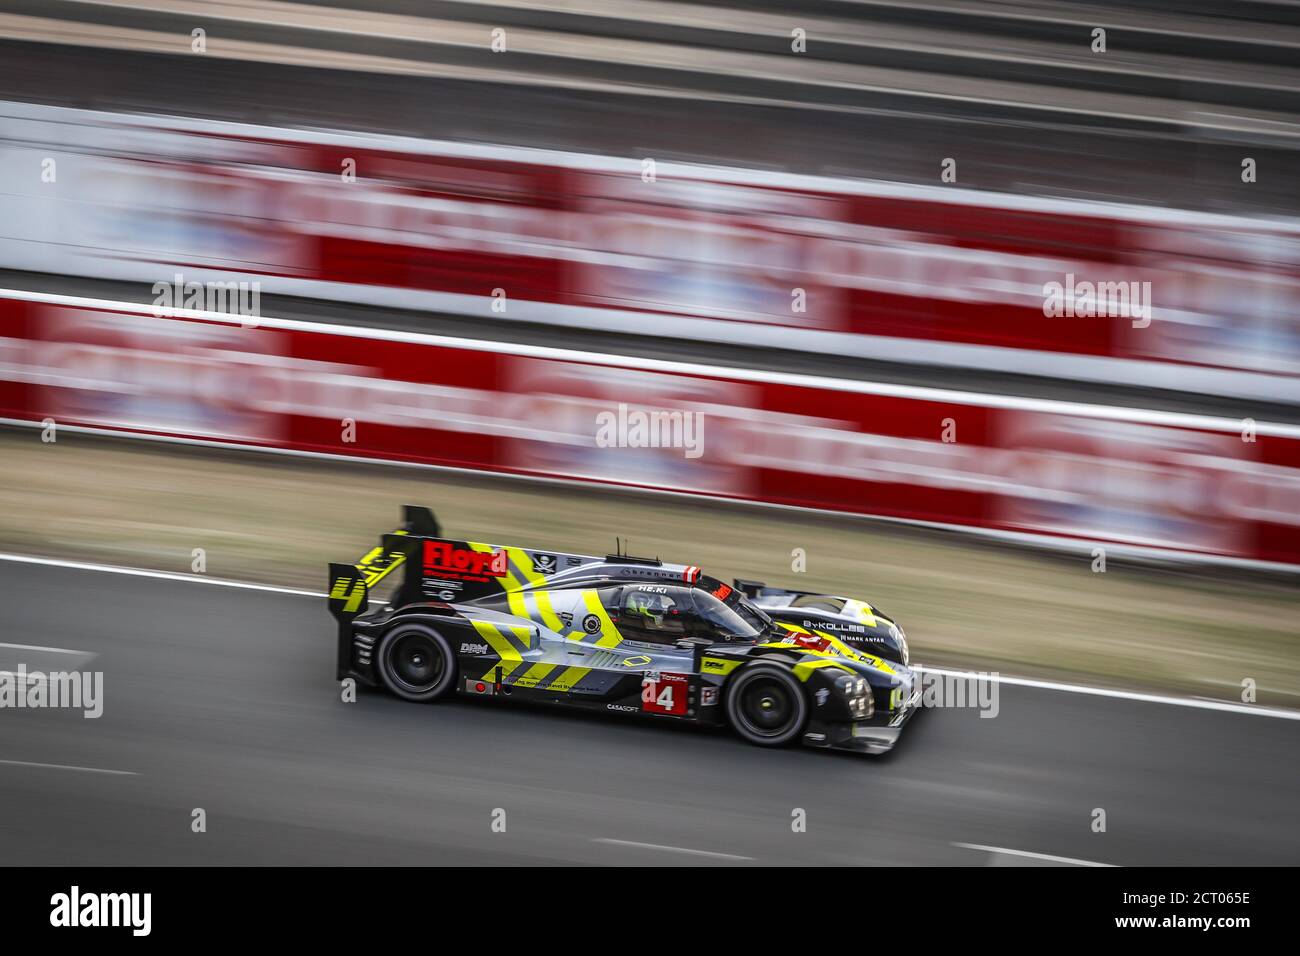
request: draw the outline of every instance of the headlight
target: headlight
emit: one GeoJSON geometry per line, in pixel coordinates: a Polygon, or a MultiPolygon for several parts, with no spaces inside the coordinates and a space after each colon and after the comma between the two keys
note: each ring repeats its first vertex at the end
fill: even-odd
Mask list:
{"type": "Polygon", "coordinates": [[[900,650],[902,663],[906,666],[910,666],[910,657],[909,648],[903,628],[895,626],[895,628],[900,650]]]}

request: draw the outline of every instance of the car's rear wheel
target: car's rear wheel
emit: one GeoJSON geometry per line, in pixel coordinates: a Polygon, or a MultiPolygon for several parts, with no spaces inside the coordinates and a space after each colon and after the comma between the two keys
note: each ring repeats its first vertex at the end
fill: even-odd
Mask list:
{"type": "Polygon", "coordinates": [[[763,746],[781,746],[798,738],[806,725],[809,714],[808,702],[799,683],[789,672],[774,665],[760,664],[743,669],[733,677],[727,689],[726,710],[730,724],[746,741],[763,746]]]}
{"type": "Polygon", "coordinates": [[[379,675],[383,683],[392,693],[406,700],[423,702],[435,700],[447,693],[454,687],[457,669],[457,662],[449,644],[441,635],[426,625],[412,623],[398,626],[386,633],[380,642],[375,658],[379,675]]]}

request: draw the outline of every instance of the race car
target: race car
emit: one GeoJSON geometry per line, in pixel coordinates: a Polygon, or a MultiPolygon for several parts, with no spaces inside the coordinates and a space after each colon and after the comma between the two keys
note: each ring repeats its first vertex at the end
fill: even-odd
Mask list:
{"type": "Polygon", "coordinates": [[[731,585],[702,573],[701,568],[620,553],[593,556],[445,538],[431,509],[407,505],[402,524],[355,564],[330,564],[328,602],[337,623],[337,678],[383,688],[406,701],[429,702],[459,695],[526,701],[733,729],[748,742],[768,747],[790,744],[874,754],[890,750],[922,701],[919,675],[911,666],[905,633],[894,621],[863,601],[736,580],[731,585]],[[387,601],[371,600],[375,589],[397,582],[387,601]]]}

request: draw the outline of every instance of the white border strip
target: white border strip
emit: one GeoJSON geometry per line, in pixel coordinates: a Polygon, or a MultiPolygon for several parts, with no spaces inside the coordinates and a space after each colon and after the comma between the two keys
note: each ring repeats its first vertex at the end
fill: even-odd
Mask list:
{"type": "MultiPolygon", "coordinates": [[[[885,383],[861,382],[849,379],[637,357],[630,355],[598,353],[521,343],[489,341],[361,326],[347,326],[272,317],[254,318],[255,327],[510,355],[602,366],[631,367],[642,370],[946,403],[1060,414],[1099,419],[1238,433],[1242,430],[1242,419],[1149,410],[885,383]]],[[[150,317],[152,308],[148,304],[0,288],[0,298],[77,308],[97,309],[150,317]]],[[[241,327],[241,316],[203,310],[171,309],[167,317],[241,327]]],[[[1300,439],[1300,425],[1260,422],[1255,425],[1255,434],[1300,439]]]]}
{"type": "MultiPolygon", "coordinates": [[[[1010,685],[1144,702],[1295,720],[1300,720],[1300,711],[1263,707],[1197,698],[1184,698],[1070,684],[1058,682],[928,667],[916,665],[915,671],[972,678],[1010,685]]],[[[192,574],[125,567],[9,553],[0,553],[0,561],[127,575],[147,578],[235,588],[324,599],[327,593],[283,586],[264,585],[192,574]]]]}

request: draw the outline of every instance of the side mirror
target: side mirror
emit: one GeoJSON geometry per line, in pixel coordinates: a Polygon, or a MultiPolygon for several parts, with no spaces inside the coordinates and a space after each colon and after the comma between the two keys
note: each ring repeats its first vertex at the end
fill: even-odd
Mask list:
{"type": "Polygon", "coordinates": [[[675,642],[675,646],[682,649],[691,649],[699,647],[706,647],[716,642],[712,639],[688,636],[680,638],[675,642]]]}
{"type": "Polygon", "coordinates": [[[692,658],[692,670],[698,673],[701,668],[703,651],[715,642],[712,640],[695,637],[683,637],[674,642],[677,648],[690,651],[692,658]]]}

